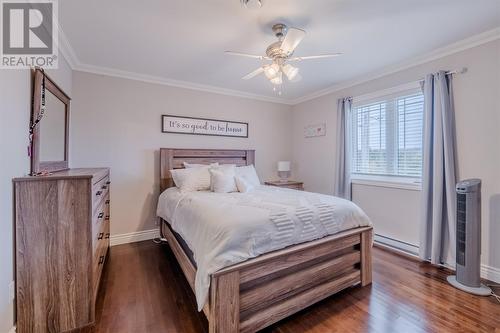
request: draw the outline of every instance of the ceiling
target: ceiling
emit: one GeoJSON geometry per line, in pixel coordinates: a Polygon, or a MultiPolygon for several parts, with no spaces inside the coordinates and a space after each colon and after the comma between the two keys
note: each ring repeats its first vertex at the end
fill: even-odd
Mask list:
{"type": "Polygon", "coordinates": [[[291,101],[340,83],[358,78],[375,71],[428,53],[439,48],[500,26],[500,0],[265,0],[263,8],[250,10],[240,7],[240,0],[151,0],[147,1],[127,0],[65,0],[59,2],[59,15],[61,27],[82,68],[95,66],[193,84],[210,86],[277,98],[270,83],[263,75],[247,81],[240,79],[260,65],[260,60],[224,55],[225,49],[263,55],[268,44],[276,41],[270,28],[274,23],[281,22],[306,30],[308,34],[295,51],[296,56],[312,55],[331,52],[344,52],[342,57],[298,62],[303,80],[297,83],[285,83],[281,99],[291,101]]]}

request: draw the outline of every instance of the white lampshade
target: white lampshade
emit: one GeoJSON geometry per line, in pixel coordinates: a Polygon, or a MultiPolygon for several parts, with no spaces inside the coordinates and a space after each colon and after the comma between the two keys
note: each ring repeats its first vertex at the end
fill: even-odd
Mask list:
{"type": "Polygon", "coordinates": [[[286,172],[290,171],[291,166],[291,162],[289,161],[279,161],[278,164],[278,171],[282,172],[286,172]]]}
{"type": "Polygon", "coordinates": [[[299,69],[289,64],[285,64],[282,68],[282,69],[284,73],[290,81],[294,79],[297,75],[299,71],[299,69]]]}

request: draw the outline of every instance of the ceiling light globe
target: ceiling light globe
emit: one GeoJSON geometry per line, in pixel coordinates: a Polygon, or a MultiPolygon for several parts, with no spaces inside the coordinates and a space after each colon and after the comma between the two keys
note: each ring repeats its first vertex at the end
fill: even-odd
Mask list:
{"type": "Polygon", "coordinates": [[[300,69],[292,66],[293,65],[287,64],[282,67],[283,74],[284,73],[287,77],[289,81],[293,80],[297,75],[300,69]]]}
{"type": "Polygon", "coordinates": [[[279,73],[274,78],[270,79],[270,82],[275,85],[281,85],[283,81],[282,78],[282,74],[281,72],[279,73]]]}
{"type": "Polygon", "coordinates": [[[263,5],[263,0],[240,0],[242,6],[246,8],[252,9],[257,8],[261,8],[263,5]]]}
{"type": "Polygon", "coordinates": [[[268,65],[264,67],[264,71],[267,78],[271,80],[271,79],[275,78],[278,74],[280,69],[279,67],[280,66],[275,63],[271,64],[273,65],[268,65]]]}

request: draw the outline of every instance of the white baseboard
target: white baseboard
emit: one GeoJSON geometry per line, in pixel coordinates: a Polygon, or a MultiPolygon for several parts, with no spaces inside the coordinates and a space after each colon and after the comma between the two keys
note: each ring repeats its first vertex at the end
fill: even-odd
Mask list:
{"type": "Polygon", "coordinates": [[[500,269],[482,264],[481,267],[481,277],[494,282],[499,283],[500,283],[500,269]]]}
{"type": "MultiPolygon", "coordinates": [[[[419,247],[415,245],[410,244],[381,235],[375,234],[374,238],[374,242],[380,244],[385,247],[408,254],[413,255],[418,257],[419,247]]],[[[500,269],[498,268],[488,266],[484,264],[481,264],[480,276],[485,279],[498,283],[500,283],[500,269]]],[[[451,265],[446,265],[444,266],[452,270],[455,270],[455,267],[451,265]]]]}
{"type": "Polygon", "coordinates": [[[154,228],[156,229],[146,230],[140,231],[122,234],[114,235],[110,236],[110,246],[112,246],[143,241],[153,239],[159,236],[159,228],[154,228]]]}
{"type": "Polygon", "coordinates": [[[16,326],[13,326],[9,331],[8,333],[15,333],[16,331],[16,326]]]}

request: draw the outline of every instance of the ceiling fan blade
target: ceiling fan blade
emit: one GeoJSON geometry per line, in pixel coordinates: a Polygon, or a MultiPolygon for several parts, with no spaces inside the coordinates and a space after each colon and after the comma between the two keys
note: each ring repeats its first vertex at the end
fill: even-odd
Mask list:
{"type": "Polygon", "coordinates": [[[336,57],[341,55],[344,53],[330,53],[332,54],[327,54],[311,56],[296,57],[288,59],[287,61],[298,61],[315,59],[328,58],[332,57],[336,57]]]}
{"type": "Polygon", "coordinates": [[[250,54],[239,52],[229,51],[225,51],[224,53],[229,55],[246,57],[251,58],[262,60],[269,59],[267,56],[262,56],[250,54]]]}
{"type": "Polygon", "coordinates": [[[295,28],[289,28],[287,33],[280,47],[283,52],[287,54],[291,54],[302,40],[305,36],[306,32],[303,30],[295,28]]]}
{"type": "Polygon", "coordinates": [[[263,67],[259,67],[259,68],[243,77],[241,78],[244,80],[248,80],[264,72],[264,68],[263,67]]]}

